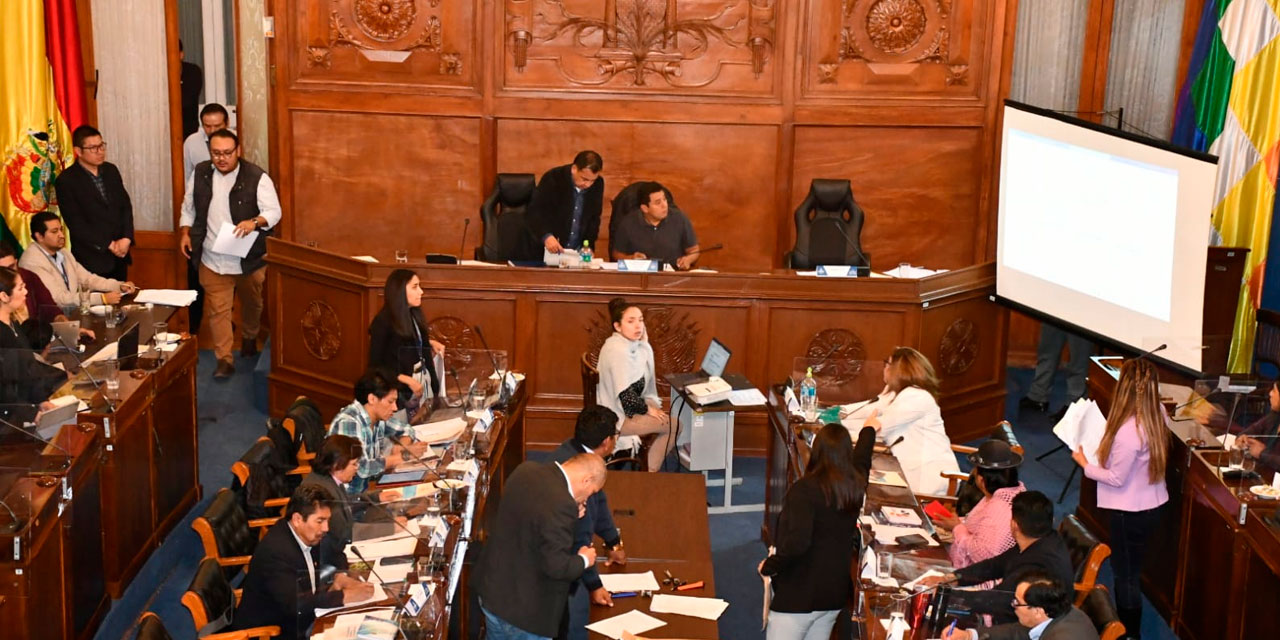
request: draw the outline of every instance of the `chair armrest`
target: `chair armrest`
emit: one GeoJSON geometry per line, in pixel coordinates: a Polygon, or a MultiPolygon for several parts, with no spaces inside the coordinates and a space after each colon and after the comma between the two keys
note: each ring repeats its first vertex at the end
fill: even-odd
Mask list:
{"type": "Polygon", "coordinates": [[[275,524],[275,523],[279,518],[270,517],[272,518],[264,518],[250,519],[248,522],[250,528],[255,528],[266,529],[275,524]]]}
{"type": "Polygon", "coordinates": [[[976,447],[961,445],[952,444],[950,449],[954,452],[958,453],[967,454],[976,453],[978,449],[976,447]]]}
{"type": "Polygon", "coordinates": [[[287,472],[287,475],[305,475],[310,473],[311,469],[310,465],[300,465],[292,469],[287,472]]]}
{"type": "Polygon", "coordinates": [[[232,557],[218,558],[217,560],[220,566],[226,567],[233,566],[246,566],[250,561],[253,556],[230,556],[232,557]]]}
{"type": "Polygon", "coordinates": [[[242,630],[218,633],[205,636],[205,640],[247,640],[255,638],[269,638],[279,636],[281,632],[280,626],[263,626],[242,630]]]}
{"type": "Polygon", "coordinates": [[[264,501],[263,504],[264,507],[273,507],[286,506],[291,498],[285,497],[279,498],[271,498],[264,501]]]}

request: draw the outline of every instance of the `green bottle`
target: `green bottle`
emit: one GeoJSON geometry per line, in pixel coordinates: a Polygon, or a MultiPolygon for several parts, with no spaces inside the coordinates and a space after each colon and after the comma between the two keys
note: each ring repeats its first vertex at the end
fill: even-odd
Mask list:
{"type": "Polygon", "coordinates": [[[589,248],[589,240],[583,240],[582,246],[581,257],[583,262],[590,262],[592,258],[589,248]]]}

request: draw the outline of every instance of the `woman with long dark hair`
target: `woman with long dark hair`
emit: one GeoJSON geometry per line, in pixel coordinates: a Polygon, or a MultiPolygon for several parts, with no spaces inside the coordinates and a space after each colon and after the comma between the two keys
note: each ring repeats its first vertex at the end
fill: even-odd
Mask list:
{"type": "Polygon", "coordinates": [[[765,559],[759,567],[760,574],[773,577],[773,596],[767,630],[767,640],[824,640],[829,637],[839,611],[846,605],[852,590],[850,567],[859,550],[860,542],[857,521],[864,501],[876,433],[870,426],[860,431],[856,446],[852,443],[848,430],[838,423],[826,424],[816,435],[805,473],[787,492],[779,518],[774,554],[765,559]]]}
{"type": "Polygon", "coordinates": [[[1280,472],[1280,383],[1273,383],[1269,391],[1269,412],[1241,431],[1235,444],[1264,465],[1280,472]]]}
{"type": "Polygon", "coordinates": [[[38,361],[34,357],[30,341],[23,326],[28,310],[26,302],[27,294],[25,283],[16,270],[0,267],[0,404],[39,405],[40,410],[52,409],[52,404],[47,401],[50,394],[67,380],[67,374],[61,370],[38,361]]]}
{"type": "Polygon", "coordinates": [[[376,368],[397,381],[399,392],[397,402],[401,408],[418,406],[424,397],[438,395],[442,389],[433,362],[433,354],[443,354],[444,345],[429,338],[428,326],[421,308],[422,292],[419,277],[408,269],[395,269],[387,278],[384,288],[384,305],[369,326],[370,341],[368,359],[370,368],[376,368]],[[429,376],[429,386],[424,384],[425,376],[429,376]]]}
{"type": "Polygon", "coordinates": [[[1096,453],[1097,465],[1090,463],[1082,447],[1072,453],[1073,460],[1082,467],[1085,475],[1097,482],[1097,504],[1110,518],[1112,556],[1111,560],[1115,578],[1115,596],[1119,615],[1129,638],[1141,638],[1142,599],[1140,580],[1146,541],[1159,524],[1162,506],[1168,501],[1165,475],[1169,437],[1165,421],[1166,415],[1160,402],[1158,374],[1153,364],[1140,358],[1127,360],[1123,364],[1103,436],[1096,453]]]}
{"type": "Polygon", "coordinates": [[[672,445],[672,430],[669,417],[662,409],[662,403],[657,393],[654,354],[648,340],[641,308],[621,298],[614,298],[609,301],[609,312],[614,332],[602,345],[598,359],[599,381],[597,387],[597,402],[615,412],[619,417],[618,429],[623,436],[652,434],[656,437],[649,451],[647,465],[649,471],[658,472],[672,445]]]}

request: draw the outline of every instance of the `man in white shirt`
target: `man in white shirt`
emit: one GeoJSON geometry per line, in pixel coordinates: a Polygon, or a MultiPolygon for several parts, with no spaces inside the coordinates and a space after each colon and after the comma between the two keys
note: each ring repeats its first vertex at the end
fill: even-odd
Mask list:
{"type": "Polygon", "coordinates": [[[99,276],[88,271],[66,249],[66,233],[62,222],[56,214],[46,211],[35,214],[30,221],[32,241],[20,259],[19,266],[36,274],[49,291],[55,303],[64,308],[75,307],[78,303],[78,295],[81,289],[94,292],[92,303],[118,304],[122,293],[130,293],[136,289],[132,283],[99,276]]]}
{"type": "Polygon", "coordinates": [[[209,144],[211,160],[198,164],[187,181],[180,222],[181,234],[180,244],[183,254],[198,265],[200,282],[205,291],[204,322],[212,333],[217,366],[213,377],[223,381],[235,372],[233,360],[232,307],[237,294],[241,301],[242,357],[249,358],[258,355],[257,341],[262,311],[262,288],[265,276],[266,237],[281,219],[281,207],[271,179],[263,169],[251,163],[241,161],[238,136],[223,128],[211,134],[209,144]],[[215,251],[220,235],[226,233],[242,238],[256,232],[256,239],[243,257],[215,251]]]}
{"type": "MultiPolygon", "coordinates": [[[[208,143],[211,134],[216,131],[229,128],[229,115],[225,107],[217,103],[209,103],[202,108],[199,115],[200,127],[186,138],[183,145],[184,185],[190,179],[197,164],[210,160],[208,143]]],[[[198,334],[203,316],[204,291],[200,285],[198,265],[188,260],[187,275],[187,287],[197,292],[197,298],[188,308],[190,317],[189,324],[191,334],[198,334]]]]}

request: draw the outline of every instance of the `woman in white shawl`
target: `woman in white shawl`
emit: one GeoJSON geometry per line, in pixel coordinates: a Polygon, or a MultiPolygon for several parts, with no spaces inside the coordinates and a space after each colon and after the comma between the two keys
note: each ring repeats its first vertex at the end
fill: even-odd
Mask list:
{"type": "Polygon", "coordinates": [[[913,493],[925,495],[944,495],[948,484],[939,472],[959,473],[959,467],[946,433],[937,400],[938,380],[931,364],[923,354],[909,347],[897,347],[885,362],[883,372],[885,387],[879,396],[841,421],[853,434],[865,426],[875,427],[885,444],[892,444],[902,438],[892,449],[900,464],[913,493]]]}
{"type": "Polygon", "coordinates": [[[625,436],[655,434],[657,437],[648,453],[648,471],[657,471],[668,453],[672,441],[669,417],[662,409],[661,400],[657,394],[653,351],[648,341],[641,309],[619,297],[609,301],[609,312],[615,332],[602,344],[598,360],[599,380],[597,391],[597,402],[618,414],[620,433],[625,436]]]}

